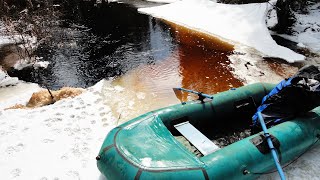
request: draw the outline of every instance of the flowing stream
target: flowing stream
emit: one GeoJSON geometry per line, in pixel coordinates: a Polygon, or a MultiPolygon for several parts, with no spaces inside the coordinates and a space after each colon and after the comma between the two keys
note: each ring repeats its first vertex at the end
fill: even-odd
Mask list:
{"type": "MultiPolygon", "coordinates": [[[[202,34],[192,32],[176,25],[167,23],[149,16],[138,13],[136,7],[121,3],[112,3],[94,6],[88,2],[83,2],[67,9],[58,26],[51,28],[52,42],[40,46],[36,53],[45,60],[50,62],[49,68],[40,70],[28,69],[20,71],[14,70],[9,72],[10,76],[15,76],[22,80],[34,82],[52,89],[57,89],[67,86],[88,88],[103,79],[108,79],[111,87],[122,87],[127,92],[108,98],[109,103],[121,99],[122,103],[132,101],[136,98],[142,100],[135,105],[135,115],[139,115],[142,105],[147,110],[153,109],[179,102],[175,97],[172,90],[173,87],[182,87],[204,92],[210,94],[223,91],[231,88],[241,86],[242,82],[233,76],[230,72],[228,56],[232,53],[232,46],[227,44],[225,48],[216,48],[220,44],[226,44],[202,34]],[[71,11],[76,14],[68,16],[71,11]]],[[[190,96],[185,94],[183,99],[187,100],[190,96]]],[[[115,111],[120,108],[114,105],[115,111]]]]}

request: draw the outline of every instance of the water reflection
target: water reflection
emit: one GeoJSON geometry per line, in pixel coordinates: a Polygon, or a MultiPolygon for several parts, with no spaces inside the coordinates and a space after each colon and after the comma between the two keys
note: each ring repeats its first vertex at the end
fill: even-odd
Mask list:
{"type": "MultiPolygon", "coordinates": [[[[172,89],[175,87],[182,87],[199,91],[211,94],[229,89],[232,87],[238,87],[242,85],[242,82],[233,77],[228,66],[229,62],[227,54],[232,52],[216,52],[209,49],[204,50],[202,46],[191,46],[180,44],[171,52],[170,56],[160,58],[153,64],[143,64],[138,67],[131,70],[116,79],[112,83],[112,87],[120,86],[124,90],[113,94],[108,99],[108,104],[112,104],[111,108],[115,117],[121,117],[120,123],[140,115],[149,111],[180,102],[176,97],[172,89]]],[[[196,99],[196,97],[189,94],[183,93],[183,101],[194,99],[196,99]]],[[[109,94],[106,90],[106,94],[109,94]]]]}
{"type": "Polygon", "coordinates": [[[78,13],[68,16],[72,13],[66,13],[61,25],[51,28],[52,40],[52,44],[45,44],[40,47],[37,54],[45,60],[50,61],[49,67],[41,72],[36,72],[30,69],[19,71],[11,71],[10,76],[17,76],[22,80],[34,82],[41,84],[47,83],[49,88],[56,89],[64,86],[83,87],[91,86],[103,78],[113,77],[122,75],[128,71],[137,67],[142,64],[152,64],[156,61],[168,57],[177,45],[171,36],[170,32],[165,24],[155,20],[148,16],[137,13],[137,9],[124,4],[110,3],[106,5],[97,7],[82,4],[75,8],[71,11],[78,13]],[[38,73],[41,73],[41,79],[39,79],[38,73]]]}
{"type": "MultiPolygon", "coordinates": [[[[134,94],[141,91],[144,95],[144,104],[155,109],[163,106],[162,105],[177,102],[177,100],[172,90],[173,87],[181,87],[211,94],[227,90],[233,87],[238,87],[242,85],[242,82],[234,77],[230,72],[228,65],[230,62],[226,56],[232,52],[218,52],[207,49],[203,49],[203,46],[191,46],[180,44],[171,53],[171,55],[165,58],[160,58],[153,64],[144,64],[128,72],[124,75],[116,79],[113,83],[114,86],[120,86],[130,90],[134,94]]],[[[183,93],[183,101],[194,99],[195,97],[187,93],[183,93]]],[[[130,99],[134,99],[134,97],[130,97],[130,99]]]]}
{"type": "Polygon", "coordinates": [[[172,87],[182,87],[204,92],[209,94],[240,86],[241,82],[232,76],[228,67],[229,62],[227,56],[234,49],[231,45],[217,40],[202,33],[198,33],[176,26],[172,26],[148,16],[137,13],[137,9],[125,4],[111,3],[96,7],[86,1],[73,7],[65,8],[66,13],[59,26],[51,28],[53,43],[42,45],[38,51],[38,55],[51,62],[47,70],[37,71],[31,69],[22,71],[14,71],[9,75],[15,75],[24,80],[38,83],[42,85],[46,84],[50,89],[57,89],[64,86],[85,87],[91,86],[104,78],[117,77],[113,84],[122,86],[135,92],[143,92],[154,101],[172,102],[173,96],[172,87]],[[71,11],[75,14],[67,13],[71,11]]]}
{"type": "MultiPolygon", "coordinates": [[[[179,49],[180,59],[180,69],[179,69],[182,78],[181,83],[182,87],[195,90],[209,94],[213,94],[219,92],[224,91],[233,87],[238,87],[242,85],[242,82],[237,79],[230,73],[230,69],[228,66],[229,62],[227,55],[231,52],[225,52],[203,51],[202,48],[193,46],[191,47],[181,45],[179,49]]],[[[183,100],[187,100],[187,94],[183,93],[185,94],[183,100]]]]}
{"type": "MultiPolygon", "coordinates": [[[[190,29],[171,22],[165,22],[170,25],[170,26],[175,38],[180,44],[178,49],[179,51],[180,67],[179,71],[182,77],[181,86],[188,89],[196,90],[200,92],[204,92],[208,94],[212,94],[230,89],[232,87],[238,87],[244,84],[237,79],[230,73],[231,69],[229,67],[230,62],[227,56],[231,54],[234,49],[232,44],[230,44],[218,38],[205,33],[190,29]]],[[[185,101],[189,99],[190,94],[184,93],[183,94],[182,100],[185,101]]]]}

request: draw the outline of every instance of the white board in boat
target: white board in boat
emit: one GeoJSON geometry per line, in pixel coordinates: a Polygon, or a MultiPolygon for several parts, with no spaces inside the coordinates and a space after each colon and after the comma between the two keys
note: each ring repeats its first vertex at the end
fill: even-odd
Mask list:
{"type": "Polygon", "coordinates": [[[187,121],[182,123],[174,125],[175,128],[191,143],[205,156],[219,149],[221,149],[216,145],[191,124],[187,121]]]}

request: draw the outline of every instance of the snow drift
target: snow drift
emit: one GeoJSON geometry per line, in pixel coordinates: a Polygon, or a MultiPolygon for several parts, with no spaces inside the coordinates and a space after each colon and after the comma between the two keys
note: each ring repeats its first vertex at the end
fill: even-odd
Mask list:
{"type": "Polygon", "coordinates": [[[146,8],[141,8],[138,10],[142,13],[149,14],[155,17],[159,18],[203,32],[219,37],[223,40],[228,41],[234,44],[241,44],[252,47],[261,52],[266,57],[280,58],[292,63],[298,61],[302,61],[306,58],[302,55],[298,54],[287,48],[278,45],[272,38],[266,26],[265,20],[268,3],[263,3],[240,5],[230,5],[217,3],[207,0],[195,1],[197,0],[182,0],[174,3],[156,7],[146,8]]]}

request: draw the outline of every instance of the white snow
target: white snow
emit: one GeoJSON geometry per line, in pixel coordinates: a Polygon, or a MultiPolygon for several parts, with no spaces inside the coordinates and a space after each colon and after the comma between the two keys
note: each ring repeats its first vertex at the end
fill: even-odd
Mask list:
{"type": "Polygon", "coordinates": [[[7,73],[1,70],[1,67],[0,70],[0,88],[3,87],[17,84],[19,82],[18,78],[14,78],[10,77],[7,73]]]}
{"type": "MultiPolygon", "coordinates": [[[[286,77],[271,69],[266,61],[261,61],[261,53],[253,48],[241,45],[238,45],[234,48],[239,52],[229,56],[229,59],[232,63],[229,65],[234,69],[232,72],[233,74],[244,82],[244,84],[249,84],[259,82],[275,83],[276,84],[283,80],[286,77]]],[[[298,68],[285,64],[278,65],[278,69],[282,69],[282,71],[287,72],[284,74],[293,74],[297,72],[298,68]]]]}
{"type": "Polygon", "coordinates": [[[15,80],[18,78],[14,78],[13,82],[10,82],[10,86],[6,87],[0,87],[0,95],[1,93],[0,100],[0,111],[6,108],[19,104],[25,105],[29,100],[31,96],[34,92],[37,92],[42,89],[36,84],[32,83],[26,83],[22,81],[15,80]]]}
{"type": "Polygon", "coordinates": [[[23,35],[19,35],[15,34],[11,35],[1,35],[4,34],[8,34],[5,29],[3,23],[2,24],[0,20],[0,48],[7,45],[12,45],[16,46],[15,48],[16,52],[10,52],[13,54],[18,54],[20,59],[12,59],[12,61],[16,61],[14,67],[16,69],[20,70],[26,67],[32,66],[35,68],[43,67],[45,68],[48,66],[49,62],[45,61],[38,61],[38,58],[34,57],[29,57],[29,54],[33,54],[31,53],[37,48],[38,44],[37,38],[35,36],[23,35]]]}
{"type": "Polygon", "coordinates": [[[23,104],[25,105],[28,101],[33,93],[38,91],[42,89],[38,86],[38,84],[32,83],[27,83],[23,81],[21,81],[17,78],[15,77],[11,77],[5,72],[0,69],[0,111],[6,108],[13,106],[17,104],[23,104]]]}
{"type": "Polygon", "coordinates": [[[146,0],[150,2],[164,3],[171,3],[179,1],[180,0],[146,0]]]}
{"type": "Polygon", "coordinates": [[[110,109],[103,104],[101,93],[104,81],[101,81],[86,92],[72,99],[66,99],[59,101],[52,105],[35,109],[25,110],[20,109],[0,111],[0,159],[1,179],[97,179],[101,176],[97,168],[95,158],[106,134],[114,125],[114,118],[110,116],[110,109]]]}
{"type": "Polygon", "coordinates": [[[228,41],[234,44],[238,44],[239,43],[247,46],[252,47],[261,52],[263,56],[281,58],[291,63],[293,62],[305,60],[305,56],[298,54],[287,48],[277,45],[270,35],[266,25],[265,20],[268,3],[258,4],[236,5],[231,5],[216,3],[209,0],[185,0],[161,6],[146,8],[140,8],[139,12],[149,14],[155,17],[164,19],[175,23],[181,25],[219,37],[223,40],[228,41]]]}
{"type": "MultiPolygon", "coordinates": [[[[0,47],[9,44],[16,44],[22,48],[24,48],[35,49],[37,46],[37,38],[35,36],[31,36],[25,35],[24,36],[18,35],[13,35],[9,36],[7,35],[1,36],[0,34],[0,47]],[[25,44],[20,44],[23,42],[25,42],[25,44]]],[[[0,31],[4,31],[2,30],[0,29],[0,31]]]]}
{"type": "Polygon", "coordinates": [[[305,46],[304,44],[300,42],[301,43],[299,43],[296,45],[302,48],[306,48],[306,44],[305,46]]]}
{"type": "Polygon", "coordinates": [[[28,59],[21,59],[18,61],[17,62],[14,66],[15,69],[20,70],[21,70],[27,67],[34,67],[32,68],[37,69],[41,67],[43,68],[47,68],[47,66],[51,63],[47,61],[38,61],[34,59],[36,58],[30,58],[32,59],[26,58],[28,59]]]}
{"type": "MultiPolygon", "coordinates": [[[[150,93],[146,93],[142,91],[137,91],[133,88],[114,84],[113,80],[102,80],[94,86],[88,89],[82,94],[72,99],[65,99],[48,106],[32,109],[2,110],[15,104],[19,99],[21,104],[25,104],[28,99],[36,88],[30,87],[30,84],[26,84],[0,88],[0,152],[2,155],[0,158],[0,173],[1,179],[103,179],[98,170],[95,159],[105,137],[110,129],[123,122],[155,108],[159,108],[163,102],[154,102],[149,99],[155,99],[150,93]],[[29,88],[30,94],[27,93],[29,88]],[[149,104],[156,104],[152,106],[149,104]]],[[[179,101],[174,99],[176,103],[179,101]]]]}
{"type": "Polygon", "coordinates": [[[276,0],[271,0],[273,1],[269,1],[269,3],[267,13],[266,23],[267,27],[273,27],[278,23],[276,10],[275,8],[276,0]]]}
{"type": "Polygon", "coordinates": [[[37,69],[41,67],[42,68],[47,68],[50,63],[51,62],[45,61],[36,61],[33,66],[34,66],[35,69],[37,69]]]}
{"type": "Polygon", "coordinates": [[[0,36],[0,47],[8,44],[14,44],[18,39],[8,36],[0,36]]]}

